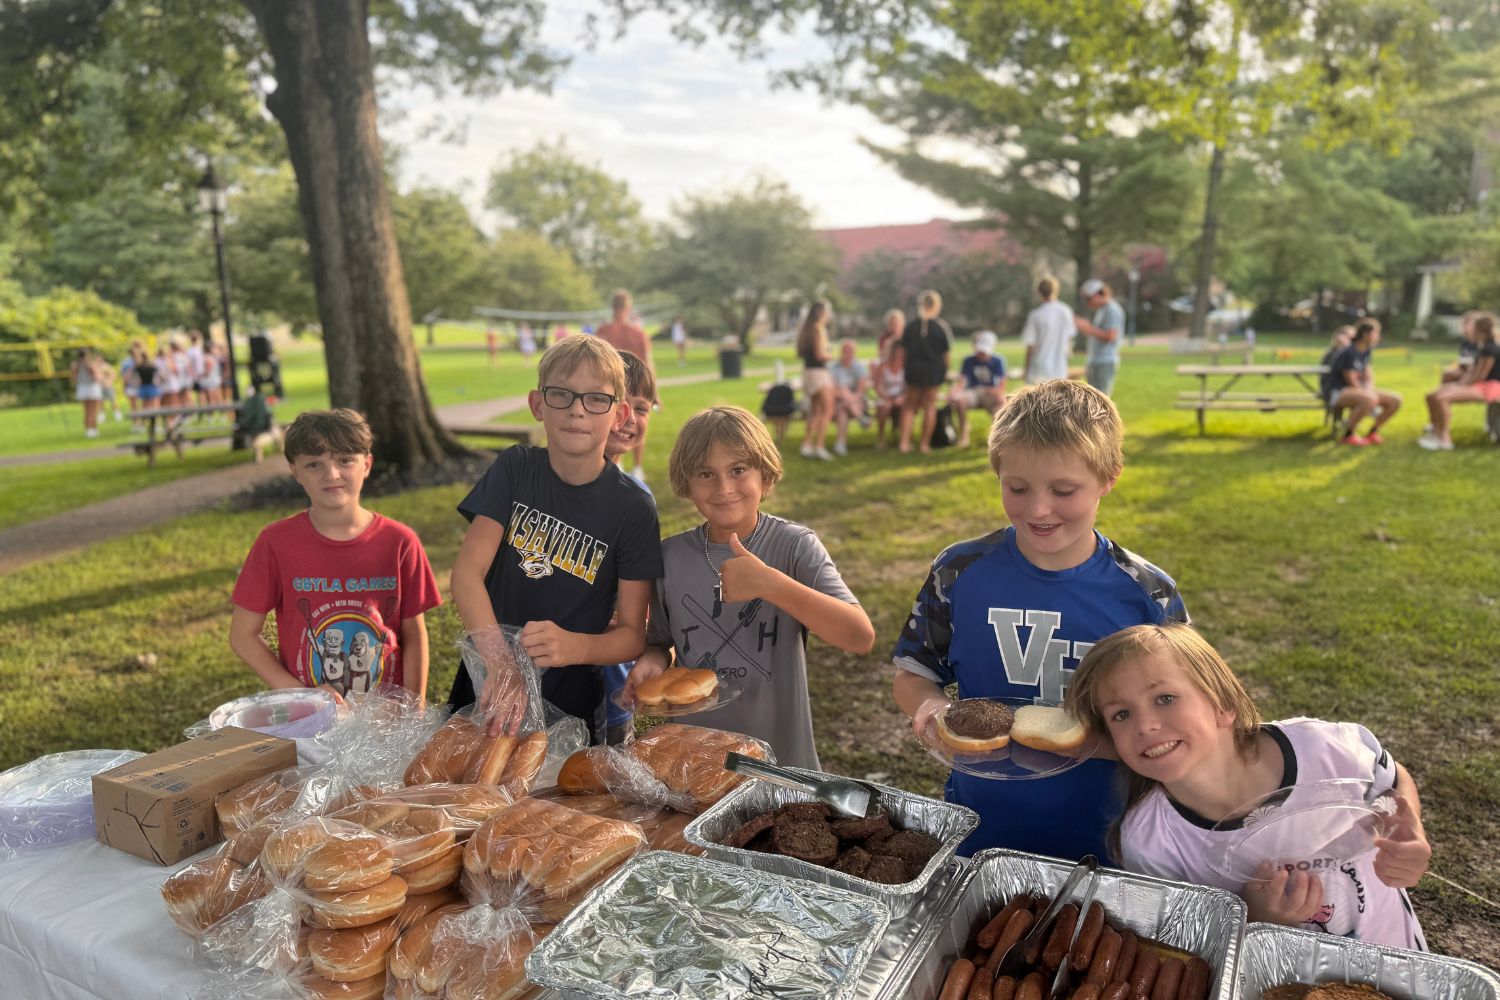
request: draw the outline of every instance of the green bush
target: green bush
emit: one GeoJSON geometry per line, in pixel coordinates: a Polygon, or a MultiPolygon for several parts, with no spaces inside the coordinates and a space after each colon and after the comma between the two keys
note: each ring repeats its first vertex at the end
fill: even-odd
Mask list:
{"type": "MultiPolygon", "coordinates": [[[[17,283],[0,280],[0,345],[19,345],[39,342],[58,345],[47,350],[55,374],[64,381],[77,344],[90,344],[115,364],[124,356],[128,341],[149,336],[132,311],[107,302],[92,292],[58,286],[43,297],[28,297],[17,283]]],[[[7,380],[7,394],[13,394],[16,406],[53,402],[59,397],[56,380],[7,380]]],[[[33,351],[0,350],[0,374],[39,374],[39,356],[33,351]]]]}

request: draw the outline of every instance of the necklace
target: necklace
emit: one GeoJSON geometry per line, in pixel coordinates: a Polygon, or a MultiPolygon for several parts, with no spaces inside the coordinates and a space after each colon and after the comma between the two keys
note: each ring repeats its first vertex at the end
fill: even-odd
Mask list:
{"type": "MultiPolygon", "coordinates": [[[[703,553],[706,563],[715,576],[717,581],[713,589],[713,598],[712,617],[717,619],[722,611],[723,602],[721,569],[713,563],[709,553],[708,525],[706,521],[703,527],[703,553]]],[[[757,513],[757,522],[751,533],[740,544],[748,550],[749,546],[757,536],[764,522],[764,518],[757,513]]]]}

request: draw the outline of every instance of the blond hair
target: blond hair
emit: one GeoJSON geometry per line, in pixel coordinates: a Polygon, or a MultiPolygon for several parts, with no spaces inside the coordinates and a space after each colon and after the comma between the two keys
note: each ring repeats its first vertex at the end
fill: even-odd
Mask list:
{"type": "MultiPolygon", "coordinates": [[[[1213,646],[1188,624],[1143,624],[1123,629],[1093,645],[1074,672],[1063,702],[1068,712],[1098,733],[1108,733],[1108,725],[1100,707],[1102,688],[1120,665],[1149,656],[1159,656],[1178,664],[1216,712],[1232,713],[1235,748],[1242,759],[1253,762],[1258,756],[1258,737],[1262,723],[1260,712],[1238,678],[1213,646]]],[[[1159,783],[1131,771],[1128,778],[1125,808],[1109,830],[1108,842],[1115,856],[1120,856],[1119,831],[1125,815],[1159,783]]]]}
{"type": "Polygon", "coordinates": [[[929,289],[920,292],[918,298],[919,314],[924,318],[930,319],[936,317],[941,311],[943,303],[941,294],[935,290],[929,289]]]}
{"type": "Polygon", "coordinates": [[[370,454],[374,438],[366,419],[357,411],[346,408],[335,408],[327,410],[304,411],[285,429],[283,440],[283,453],[288,462],[294,462],[300,456],[316,456],[328,453],[337,455],[350,454],[370,454]]]}
{"type": "Polygon", "coordinates": [[[1089,385],[1072,380],[1054,379],[1023,387],[1009,396],[994,418],[988,440],[989,462],[997,476],[1001,474],[1001,464],[1006,453],[1022,449],[1037,452],[1067,450],[1079,455],[1101,484],[1113,484],[1123,469],[1123,425],[1117,409],[1108,395],[1089,385]]]}
{"type": "Polygon", "coordinates": [[[692,476],[702,467],[714,445],[718,443],[760,471],[764,497],[781,478],[783,471],[780,453],[761,421],[748,411],[738,406],[714,406],[694,416],[681,429],[669,457],[669,477],[674,493],[683,499],[690,496],[692,476]]]}
{"type": "Polygon", "coordinates": [[[574,336],[556,342],[543,353],[538,365],[538,389],[553,384],[555,379],[566,379],[586,365],[607,384],[615,397],[622,398],[625,392],[625,369],[619,353],[615,348],[600,338],[592,336],[574,336]]]}
{"type": "Polygon", "coordinates": [[[898,327],[904,327],[906,320],[905,312],[898,308],[891,308],[886,311],[883,320],[884,324],[889,325],[892,318],[896,318],[898,327]]]}

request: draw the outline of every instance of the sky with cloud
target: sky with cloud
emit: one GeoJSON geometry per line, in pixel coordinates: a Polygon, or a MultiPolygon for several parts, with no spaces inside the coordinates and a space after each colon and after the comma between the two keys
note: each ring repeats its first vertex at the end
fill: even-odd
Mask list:
{"type": "MultiPolygon", "coordinates": [[[[824,101],[816,94],[770,86],[766,62],[742,62],[716,39],[696,48],[675,41],[665,18],[648,14],[633,21],[623,39],[602,41],[591,51],[580,42],[584,7],[576,3],[549,4],[543,41],[573,58],[549,94],[513,90],[483,101],[412,93],[385,95],[385,137],[401,146],[402,183],[429,183],[460,191],[478,212],[489,172],[508,153],[563,136],[576,156],[627,182],[650,219],[662,220],[681,195],[744,186],[759,171],[781,177],[814,211],[820,227],[848,227],[925,221],[934,217],[959,218],[972,214],[898,176],[859,143],[860,137],[891,146],[901,141],[901,132],[881,125],[865,111],[824,101]]],[[[768,59],[774,65],[794,65],[819,53],[817,41],[806,35],[778,39],[768,59]]]]}

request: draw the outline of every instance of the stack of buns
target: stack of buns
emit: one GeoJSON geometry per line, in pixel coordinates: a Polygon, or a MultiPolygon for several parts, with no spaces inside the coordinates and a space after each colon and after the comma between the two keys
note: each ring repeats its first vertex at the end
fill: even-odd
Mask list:
{"type": "Polygon", "coordinates": [[[525,962],[537,941],[552,929],[550,925],[532,927],[512,911],[496,910],[482,904],[476,907],[446,906],[434,911],[401,935],[388,960],[394,998],[443,997],[452,1000],[510,1000],[523,996],[534,988],[525,975],[525,962]]]}
{"type": "Polygon", "coordinates": [[[464,849],[463,866],[474,882],[474,890],[497,902],[517,904],[546,921],[555,921],[573,909],[585,893],[627,859],[645,847],[646,838],[636,824],[593,816],[551,801],[527,798],[490,818],[476,830],[464,849]]]}
{"type": "Polygon", "coordinates": [[[555,787],[538,793],[537,798],[559,802],[568,807],[597,817],[620,820],[637,825],[647,840],[649,850],[663,850],[699,856],[705,854],[704,850],[686,841],[684,832],[695,816],[668,808],[659,809],[625,801],[604,793],[568,794],[555,787]]]}
{"type": "Polygon", "coordinates": [[[488,735],[480,725],[467,716],[455,715],[439,728],[415,756],[405,773],[404,782],[407,786],[443,782],[507,787],[517,796],[525,794],[545,760],[547,749],[546,733],[538,732],[519,738],[506,734],[488,735]]]}
{"type": "Polygon", "coordinates": [[[376,922],[352,928],[328,928],[313,930],[308,939],[308,957],[317,975],[331,982],[360,983],[377,977],[383,988],[389,958],[400,937],[429,915],[438,911],[458,908],[461,898],[456,889],[450,888],[436,892],[409,896],[397,912],[376,922]]]}
{"type": "Polygon", "coordinates": [[[649,713],[651,707],[688,705],[712,696],[718,689],[718,676],[713,670],[673,667],[642,683],[635,689],[637,707],[649,713]]]}
{"type": "Polygon", "coordinates": [[[558,776],[558,787],[567,793],[585,794],[606,792],[623,799],[654,805],[670,804],[681,811],[699,813],[718,802],[745,778],[724,768],[725,755],[731,751],[764,760],[770,756],[764,743],[740,734],[668,722],[624,749],[594,747],[574,753],[564,764],[558,776]]]}
{"type": "Polygon", "coordinates": [[[257,862],[244,866],[222,851],[210,857],[193,862],[167,878],[162,887],[162,895],[170,917],[189,936],[196,938],[237,908],[264,896],[270,888],[257,862]]]}

